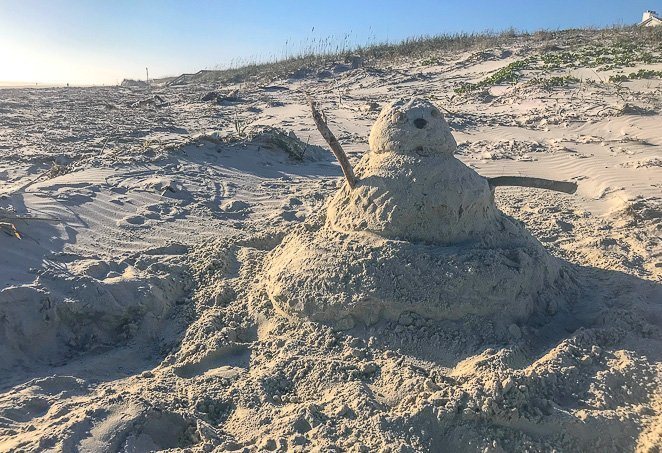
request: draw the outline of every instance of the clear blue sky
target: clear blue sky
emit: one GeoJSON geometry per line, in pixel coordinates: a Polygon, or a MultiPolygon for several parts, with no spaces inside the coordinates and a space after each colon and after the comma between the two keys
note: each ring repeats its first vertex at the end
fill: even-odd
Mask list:
{"type": "Polygon", "coordinates": [[[645,9],[662,10],[662,0],[417,0],[413,1],[373,0],[233,0],[206,1],[136,0],[0,0],[0,81],[87,84],[96,83],[115,84],[125,77],[144,78],[146,65],[154,76],[174,75],[218,66],[225,67],[241,62],[281,57],[309,46],[314,39],[329,39],[334,43],[361,44],[386,41],[395,42],[411,36],[504,29],[511,27],[521,30],[553,29],[637,23],[645,9]]]}

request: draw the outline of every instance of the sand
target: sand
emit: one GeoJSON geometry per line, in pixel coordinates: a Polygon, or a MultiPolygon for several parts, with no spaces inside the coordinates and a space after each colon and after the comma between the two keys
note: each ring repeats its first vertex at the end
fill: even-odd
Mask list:
{"type": "MultiPolygon", "coordinates": [[[[8,218],[22,238],[0,232],[0,451],[482,451],[657,451],[662,443],[660,211],[661,87],[660,78],[604,83],[617,69],[579,67],[548,73],[582,79],[558,88],[530,82],[541,73],[526,69],[518,84],[500,84],[470,93],[453,93],[462,82],[477,82],[514,61],[542,52],[556,43],[516,42],[507,48],[442,54],[434,64],[412,59],[333,72],[333,77],[311,75],[222,86],[196,83],[140,89],[112,88],[0,89],[0,217],[8,218]],[[513,261],[507,281],[525,286],[548,271],[524,300],[515,284],[501,289],[515,294],[513,300],[495,297],[501,307],[484,312],[460,309],[451,294],[480,293],[470,272],[487,272],[489,266],[457,266],[447,240],[442,270],[456,269],[457,288],[430,271],[431,254],[420,253],[420,237],[389,238],[388,221],[360,234],[382,237],[360,243],[352,221],[329,228],[327,216],[334,198],[347,196],[340,169],[316,130],[307,106],[306,92],[317,100],[361,177],[370,129],[385,104],[400,98],[426,97],[441,109],[457,144],[457,161],[480,176],[521,175],[576,181],[577,195],[519,188],[496,188],[495,205],[527,239],[522,248],[540,251],[536,265],[513,261]],[[288,309],[273,298],[274,260],[283,249],[305,261],[307,248],[327,240],[326,267],[351,274],[352,266],[336,259],[344,249],[377,275],[380,265],[407,281],[409,294],[431,293],[448,302],[449,310],[433,313],[417,304],[395,308],[387,278],[349,282],[341,292],[326,286],[321,295],[353,296],[370,290],[383,311],[376,317],[367,309],[347,322],[347,311],[318,318],[288,309]],[[401,268],[394,256],[411,258],[410,268],[401,268]],[[16,220],[29,215],[50,220],[16,220]],[[221,95],[201,101],[211,90],[221,95]]],[[[293,292],[284,273],[285,302],[304,297],[310,286],[293,292]]],[[[660,63],[636,62],[624,70],[662,69],[660,63]]],[[[501,241],[473,257],[479,265],[501,241]]],[[[327,278],[304,265],[314,283],[327,278]]]]}

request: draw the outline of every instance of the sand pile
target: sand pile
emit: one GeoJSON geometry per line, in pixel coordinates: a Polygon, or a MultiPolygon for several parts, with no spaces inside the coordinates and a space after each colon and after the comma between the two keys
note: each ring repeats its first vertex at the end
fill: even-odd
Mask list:
{"type": "Polygon", "coordinates": [[[559,294],[564,283],[558,262],[516,221],[498,210],[487,180],[455,158],[456,143],[441,112],[427,100],[395,101],[384,108],[370,133],[370,150],[355,168],[358,182],[354,189],[346,185],[329,201],[325,214],[296,229],[272,254],[267,270],[269,295],[277,308],[287,315],[331,323],[340,328],[351,328],[358,322],[371,325],[383,318],[396,319],[407,311],[435,319],[458,319],[468,315],[491,316],[493,321],[504,324],[523,319],[535,312],[555,312],[560,305],[559,294]]]}
{"type": "Polygon", "coordinates": [[[86,259],[77,261],[64,268],[55,267],[41,271],[36,283],[5,288],[0,294],[0,375],[5,375],[22,367],[32,369],[45,365],[58,364],[81,353],[124,343],[129,339],[145,339],[150,342],[157,335],[178,301],[183,298],[191,283],[177,255],[171,256],[166,247],[144,255],[138,255],[119,260],[86,259]]]}

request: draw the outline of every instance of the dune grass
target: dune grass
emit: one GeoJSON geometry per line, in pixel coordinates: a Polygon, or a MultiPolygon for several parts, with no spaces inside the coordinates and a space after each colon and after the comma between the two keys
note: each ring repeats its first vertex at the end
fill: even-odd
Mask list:
{"type": "MultiPolygon", "coordinates": [[[[273,56],[263,61],[242,61],[227,69],[205,70],[190,76],[194,81],[227,84],[252,82],[266,82],[289,77],[305,76],[334,63],[348,62],[357,57],[361,58],[365,66],[378,68],[404,61],[415,61],[423,65],[437,64],[460,52],[473,51],[479,52],[484,50],[503,47],[515,44],[537,48],[541,55],[540,60],[549,68],[585,65],[592,67],[626,66],[635,61],[658,61],[654,51],[662,46],[662,29],[631,26],[615,26],[599,29],[542,30],[533,32],[519,32],[513,29],[497,32],[442,34],[435,36],[421,36],[409,38],[398,43],[378,43],[365,46],[349,47],[346,42],[334,43],[331,39],[319,40],[302,45],[300,49],[288,49],[286,59],[273,56]]],[[[517,78],[517,68],[511,68],[501,75],[508,79],[517,78]]]]}

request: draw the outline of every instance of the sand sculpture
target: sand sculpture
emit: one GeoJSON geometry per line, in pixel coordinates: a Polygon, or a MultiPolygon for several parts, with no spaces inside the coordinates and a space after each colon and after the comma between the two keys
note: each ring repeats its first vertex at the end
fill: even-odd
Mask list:
{"type": "MultiPolygon", "coordinates": [[[[454,157],[456,143],[441,111],[430,102],[422,99],[395,101],[382,110],[369,136],[370,149],[353,170],[346,159],[339,158],[348,182],[329,200],[325,212],[296,229],[272,252],[267,264],[268,293],[275,307],[285,315],[330,323],[340,328],[349,328],[359,323],[370,325],[382,319],[396,319],[406,312],[415,312],[427,318],[455,320],[468,316],[488,317],[495,322],[509,323],[523,319],[538,311],[554,311],[562,273],[559,263],[518,222],[499,211],[493,199],[493,185],[520,184],[547,187],[572,192],[572,184],[541,180],[486,179],[454,157]]],[[[336,154],[342,151],[323,121],[313,105],[318,126],[336,154]]]]}

